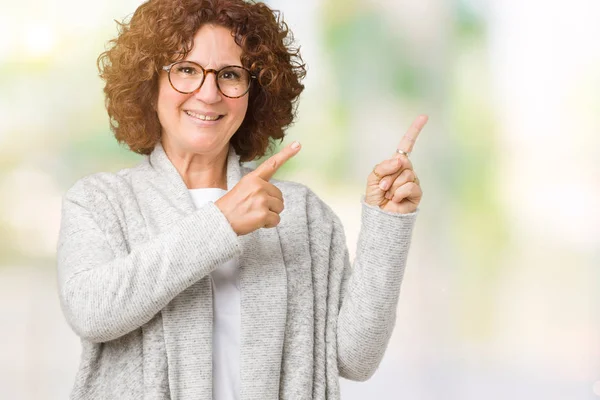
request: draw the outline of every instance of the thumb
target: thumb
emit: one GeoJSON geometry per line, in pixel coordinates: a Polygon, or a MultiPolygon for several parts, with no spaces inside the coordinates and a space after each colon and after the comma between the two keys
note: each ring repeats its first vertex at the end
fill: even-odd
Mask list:
{"type": "Polygon", "coordinates": [[[295,141],[292,144],[285,147],[277,153],[269,158],[253,171],[253,174],[268,182],[282,165],[299,152],[301,147],[299,142],[295,141]]]}

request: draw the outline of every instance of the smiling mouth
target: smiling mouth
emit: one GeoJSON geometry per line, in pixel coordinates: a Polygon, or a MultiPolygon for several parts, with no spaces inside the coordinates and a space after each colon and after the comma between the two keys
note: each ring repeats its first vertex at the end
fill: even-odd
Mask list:
{"type": "Polygon", "coordinates": [[[185,110],[185,113],[190,117],[204,121],[216,121],[221,119],[225,116],[223,115],[206,115],[187,110],[185,110]]]}

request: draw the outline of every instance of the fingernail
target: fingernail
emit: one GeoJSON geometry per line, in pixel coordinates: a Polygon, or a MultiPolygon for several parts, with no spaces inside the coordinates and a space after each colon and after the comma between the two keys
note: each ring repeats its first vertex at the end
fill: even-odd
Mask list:
{"type": "Polygon", "coordinates": [[[294,141],[291,145],[292,150],[293,149],[296,149],[300,147],[300,143],[298,141],[294,141]]]}
{"type": "Polygon", "coordinates": [[[379,184],[380,189],[383,190],[387,190],[388,183],[386,182],[388,181],[382,180],[379,184]]]}

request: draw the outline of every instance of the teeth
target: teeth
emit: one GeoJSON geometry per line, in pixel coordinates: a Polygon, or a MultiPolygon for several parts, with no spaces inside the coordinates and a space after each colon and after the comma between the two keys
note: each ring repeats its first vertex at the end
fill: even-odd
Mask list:
{"type": "Polygon", "coordinates": [[[218,119],[219,118],[218,114],[217,116],[209,116],[195,113],[191,111],[186,111],[187,114],[193,117],[206,121],[214,121],[218,119]]]}

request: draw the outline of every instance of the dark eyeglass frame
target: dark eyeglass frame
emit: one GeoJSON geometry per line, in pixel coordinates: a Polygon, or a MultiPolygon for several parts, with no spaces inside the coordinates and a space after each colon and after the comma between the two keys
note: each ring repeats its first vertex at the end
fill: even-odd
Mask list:
{"type": "Polygon", "coordinates": [[[252,85],[253,80],[257,78],[250,70],[242,66],[236,65],[231,65],[225,66],[218,70],[212,69],[206,69],[197,63],[192,61],[182,60],[163,67],[161,68],[168,73],[169,82],[172,88],[176,91],[183,94],[189,94],[194,92],[200,89],[205,81],[208,74],[213,72],[215,75],[215,80],[217,88],[222,95],[229,98],[240,98],[248,93],[252,85]],[[189,63],[199,67],[203,73],[203,77],[201,82],[199,86],[195,89],[191,91],[187,92],[180,91],[174,86],[172,82],[170,73],[172,68],[178,64],[182,63],[189,63]],[[221,89],[219,85],[219,81],[218,77],[220,72],[226,69],[232,67],[241,68],[248,72],[250,79],[247,90],[242,94],[238,96],[229,96],[224,93],[221,89]]]}

